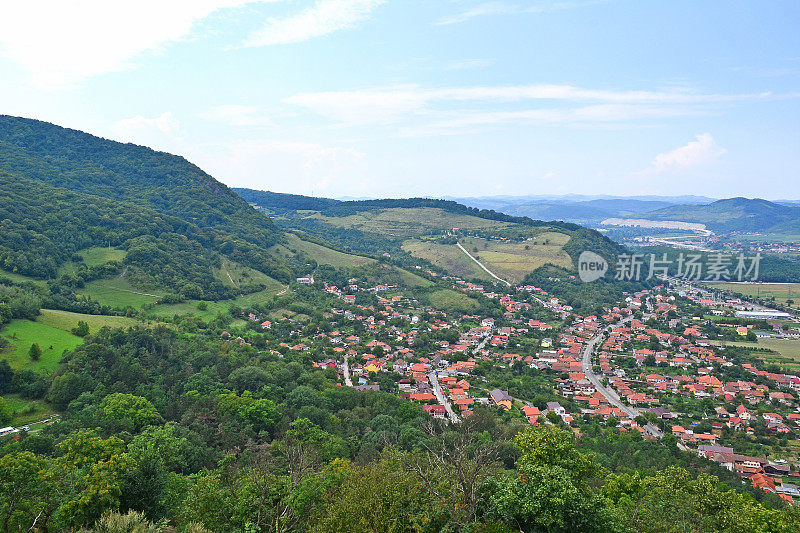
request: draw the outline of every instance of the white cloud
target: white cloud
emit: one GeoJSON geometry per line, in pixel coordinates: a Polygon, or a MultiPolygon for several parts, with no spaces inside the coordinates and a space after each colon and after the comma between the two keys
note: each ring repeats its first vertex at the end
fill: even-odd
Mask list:
{"type": "Polygon", "coordinates": [[[174,149],[180,141],[180,122],[171,112],[167,111],[156,117],[150,118],[139,115],[129,118],[119,120],[112,124],[111,129],[114,138],[122,142],[129,142],[164,150],[174,149]]]}
{"type": "Polygon", "coordinates": [[[429,89],[414,85],[300,94],[284,99],[284,103],[302,107],[344,125],[388,124],[414,122],[412,129],[416,131],[454,130],[460,127],[521,122],[534,122],[600,124],[617,123],[701,114],[707,112],[708,106],[767,97],[768,95],[729,95],[699,94],[681,90],[667,91],[622,91],[589,89],[567,85],[537,85],[457,87],[429,89]],[[514,103],[518,109],[507,109],[514,103]]]}
{"type": "Polygon", "coordinates": [[[364,153],[348,147],[328,146],[312,143],[265,139],[237,139],[230,142],[192,147],[188,151],[189,158],[215,177],[229,185],[276,191],[336,195],[341,193],[339,186],[345,179],[351,187],[363,165],[364,153]]]}
{"type": "Polygon", "coordinates": [[[196,23],[218,10],[240,6],[259,0],[140,0],[136,2],[120,2],[104,0],[27,0],[15,2],[4,2],[0,19],[0,56],[10,59],[29,72],[35,85],[41,88],[62,88],[99,74],[127,69],[142,52],[158,49],[168,43],[179,41],[187,37],[196,23]]]}
{"type": "Polygon", "coordinates": [[[541,13],[571,9],[605,3],[609,0],[557,1],[544,1],[540,0],[533,5],[522,5],[496,1],[479,4],[467,10],[452,16],[444,18],[436,23],[438,25],[446,25],[462,23],[478,17],[490,15],[520,14],[541,13]]]}
{"type": "Polygon", "coordinates": [[[200,118],[233,126],[261,126],[270,125],[271,121],[259,111],[258,107],[254,106],[231,104],[212,107],[207,111],[200,114],[200,118]]]}
{"type": "Polygon", "coordinates": [[[392,88],[326,92],[300,94],[284,99],[284,102],[306,108],[318,114],[339,122],[354,124],[384,124],[394,122],[399,118],[422,110],[431,98],[429,94],[415,86],[400,86],[392,88]]]}
{"type": "Polygon", "coordinates": [[[338,31],[351,28],[368,18],[374,9],[383,4],[387,0],[317,0],[314,6],[305,9],[296,14],[281,18],[269,18],[264,26],[250,34],[244,43],[244,47],[254,47],[281,44],[295,43],[326,35],[338,31]]]}
{"type": "Polygon", "coordinates": [[[661,173],[671,171],[685,170],[710,163],[722,156],[727,150],[718,146],[715,142],[711,134],[706,133],[696,135],[696,140],[690,142],[686,145],[664,153],[659,154],[655,157],[648,170],[652,173],[661,173]]]}

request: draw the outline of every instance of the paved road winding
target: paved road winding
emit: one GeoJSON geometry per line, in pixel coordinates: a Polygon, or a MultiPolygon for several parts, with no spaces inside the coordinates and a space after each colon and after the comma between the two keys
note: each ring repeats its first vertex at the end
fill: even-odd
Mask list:
{"type": "MultiPolygon", "coordinates": [[[[597,344],[602,338],[602,330],[588,342],[584,348],[581,362],[583,371],[586,377],[599,392],[607,399],[610,404],[624,412],[631,418],[635,418],[643,413],[639,410],[631,406],[624,404],[614,390],[603,386],[598,376],[593,372],[591,358],[594,349],[597,344]]],[[[659,438],[663,436],[663,432],[656,426],[649,422],[645,427],[646,431],[655,437],[659,438]]],[[[631,321],[633,317],[628,317],[617,323],[617,326],[621,326],[631,321]]]]}

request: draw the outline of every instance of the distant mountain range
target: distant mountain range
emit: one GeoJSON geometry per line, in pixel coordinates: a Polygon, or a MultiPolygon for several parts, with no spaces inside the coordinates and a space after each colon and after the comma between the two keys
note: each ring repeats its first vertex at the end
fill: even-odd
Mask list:
{"type": "Polygon", "coordinates": [[[729,199],[719,200],[706,205],[697,205],[691,206],[681,205],[662,208],[646,215],[647,219],[658,220],[673,220],[706,224],[709,229],[718,233],[736,231],[752,232],[791,233],[800,232],[800,207],[780,204],[761,199],[750,199],[739,197],[729,199]]]}
{"type": "Polygon", "coordinates": [[[734,198],[718,200],[700,196],[679,196],[671,197],[649,196],[625,197],[605,197],[571,195],[560,197],[548,196],[452,198],[460,203],[484,209],[491,209],[509,214],[543,220],[559,220],[597,227],[603,220],[610,218],[637,218],[662,221],[667,220],[700,223],[717,233],[733,232],[800,233],[800,201],[784,200],[776,202],[760,199],[734,198]]]}
{"type": "Polygon", "coordinates": [[[643,214],[674,205],[692,205],[708,203],[715,199],[696,196],[663,197],[651,196],[623,197],[573,195],[563,196],[546,196],[533,196],[511,197],[505,196],[473,198],[451,198],[459,203],[484,209],[491,209],[513,215],[545,220],[560,220],[582,224],[595,225],[608,218],[639,218],[643,214]]]}

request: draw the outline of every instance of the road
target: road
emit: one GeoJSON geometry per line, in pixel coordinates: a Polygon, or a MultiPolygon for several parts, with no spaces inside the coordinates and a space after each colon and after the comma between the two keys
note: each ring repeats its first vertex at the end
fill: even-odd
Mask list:
{"type": "Polygon", "coordinates": [[[478,353],[485,347],[486,343],[490,340],[492,336],[490,331],[484,338],[472,351],[473,355],[478,353]]]}
{"type": "Polygon", "coordinates": [[[343,369],[345,384],[349,387],[353,387],[350,373],[349,364],[349,356],[345,354],[344,359],[343,369]]]}
{"type": "Polygon", "coordinates": [[[477,264],[478,266],[486,272],[492,277],[505,284],[510,287],[513,286],[509,282],[501,278],[493,273],[476,258],[469,253],[461,244],[457,242],[456,244],[458,248],[477,264]]]}
{"type": "Polygon", "coordinates": [[[435,371],[431,371],[428,375],[429,381],[436,397],[440,404],[444,405],[447,415],[451,422],[456,423],[460,422],[460,419],[453,410],[449,400],[444,393],[440,385],[435,371]]]}
{"type": "MultiPolygon", "coordinates": [[[[591,357],[595,347],[602,338],[602,330],[588,342],[584,348],[581,362],[583,371],[586,377],[599,392],[607,399],[610,404],[624,412],[632,419],[642,414],[639,410],[622,402],[619,397],[613,389],[603,386],[599,378],[593,371],[591,357]]],[[[656,426],[649,422],[645,427],[646,432],[660,439],[664,433],[656,426]]],[[[621,326],[631,321],[632,317],[629,316],[616,324],[621,326]]]]}

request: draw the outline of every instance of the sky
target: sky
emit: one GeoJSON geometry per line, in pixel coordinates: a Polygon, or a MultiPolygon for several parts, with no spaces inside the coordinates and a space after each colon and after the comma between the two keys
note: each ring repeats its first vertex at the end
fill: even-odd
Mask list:
{"type": "Polygon", "coordinates": [[[775,199],[800,199],[800,1],[552,0],[116,0],[28,0],[3,3],[0,25],[0,113],[35,118],[125,142],[133,142],[184,156],[229,186],[333,197],[425,197],[561,194],[748,196],[775,199]]]}

